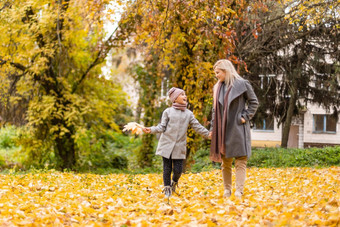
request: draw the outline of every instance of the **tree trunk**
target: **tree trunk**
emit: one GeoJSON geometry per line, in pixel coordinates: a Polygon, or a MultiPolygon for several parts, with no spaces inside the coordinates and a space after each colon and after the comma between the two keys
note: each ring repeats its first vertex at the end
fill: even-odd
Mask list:
{"type": "MultiPolygon", "coordinates": [[[[153,140],[154,136],[155,135],[149,134],[144,134],[142,138],[142,145],[139,150],[137,157],[139,165],[142,168],[147,167],[151,167],[152,165],[152,160],[154,152],[153,140]]],[[[152,110],[153,108],[150,104],[150,106],[145,112],[145,114],[143,118],[143,121],[146,126],[150,126],[153,125],[153,115],[152,110]]]]}
{"type": "Polygon", "coordinates": [[[291,124],[297,99],[297,89],[295,83],[292,83],[291,94],[289,95],[291,95],[288,108],[287,115],[286,119],[283,125],[283,130],[282,134],[281,147],[286,148],[287,148],[289,135],[290,129],[291,124]]]}
{"type": "Polygon", "coordinates": [[[135,120],[136,122],[140,122],[141,118],[142,110],[142,104],[139,98],[137,105],[136,112],[135,120]]]}
{"type": "Polygon", "coordinates": [[[142,138],[142,145],[138,154],[138,158],[139,166],[142,168],[147,167],[151,167],[152,165],[152,160],[154,151],[153,150],[153,135],[149,134],[145,134],[142,138]]]}
{"type": "Polygon", "coordinates": [[[67,170],[65,169],[73,170],[74,167],[76,163],[75,150],[75,146],[72,132],[74,131],[72,130],[69,131],[72,133],[68,133],[64,135],[64,136],[60,138],[59,136],[56,140],[56,142],[57,152],[62,162],[60,166],[62,170],[67,170]]]}

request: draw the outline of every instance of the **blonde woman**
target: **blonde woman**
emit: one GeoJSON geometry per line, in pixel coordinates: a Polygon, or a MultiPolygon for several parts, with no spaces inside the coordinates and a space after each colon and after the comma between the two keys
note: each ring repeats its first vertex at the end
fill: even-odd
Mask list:
{"type": "Polygon", "coordinates": [[[213,68],[218,81],[215,85],[213,91],[214,96],[213,107],[213,112],[211,126],[212,138],[211,145],[210,158],[216,162],[222,162],[221,166],[224,188],[224,197],[230,197],[232,192],[232,162],[235,157],[236,179],[236,189],[235,196],[242,197],[243,193],[246,176],[246,171],[247,159],[251,156],[250,120],[254,115],[258,106],[258,101],[252,87],[248,81],[244,79],[238,74],[233,65],[229,60],[223,59],[216,62],[213,68]]]}

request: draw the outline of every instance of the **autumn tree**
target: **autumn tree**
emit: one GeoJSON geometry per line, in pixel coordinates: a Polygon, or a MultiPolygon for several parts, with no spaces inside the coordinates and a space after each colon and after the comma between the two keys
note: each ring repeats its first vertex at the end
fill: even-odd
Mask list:
{"type": "MultiPolygon", "coordinates": [[[[264,117],[275,116],[283,126],[282,147],[286,146],[292,119],[307,102],[319,103],[336,110],[338,97],[336,73],[339,65],[336,60],[337,52],[338,35],[337,31],[339,2],[333,1],[299,1],[291,0],[289,1],[255,1],[251,2],[239,1],[186,1],[178,2],[170,1],[156,2],[150,1],[146,3],[136,2],[134,14],[130,14],[136,23],[136,33],[133,33],[134,43],[145,56],[157,53],[158,65],[157,71],[162,80],[168,81],[168,85],[183,87],[188,95],[190,107],[202,122],[206,122],[210,107],[211,97],[210,91],[214,82],[211,67],[218,58],[227,58],[233,61],[240,73],[252,82],[261,101],[256,120],[264,117]],[[332,85],[320,90],[312,86],[314,82],[321,83],[326,80],[332,81],[332,85]],[[265,78],[265,89],[261,89],[261,81],[260,74],[267,74],[280,75],[274,78],[265,78]],[[327,99],[320,98],[319,92],[326,92],[327,99]],[[327,57],[332,58],[332,63],[325,63],[327,57]]],[[[189,147],[195,136],[189,133],[189,147]]],[[[144,107],[155,109],[155,105],[144,107]]],[[[158,84],[160,78],[154,77],[158,84]]]]}
{"type": "MultiPolygon", "coordinates": [[[[140,89],[139,90],[139,105],[143,108],[144,112],[142,119],[143,123],[147,126],[151,126],[158,123],[157,118],[161,113],[159,113],[158,108],[165,109],[158,105],[157,100],[158,94],[158,90],[161,85],[160,77],[159,78],[155,69],[157,66],[157,56],[153,55],[151,59],[145,60],[147,64],[145,68],[141,67],[140,65],[136,65],[131,69],[134,76],[135,80],[139,82],[140,89]]],[[[153,145],[154,135],[150,134],[145,134],[142,138],[142,145],[139,150],[137,154],[138,163],[142,167],[151,167],[154,154],[153,145]]]]}
{"type": "MultiPolygon", "coordinates": [[[[72,169],[77,163],[78,158],[87,150],[79,150],[81,140],[89,131],[100,134],[106,128],[119,129],[114,120],[115,115],[126,103],[125,95],[118,85],[102,76],[101,68],[110,50],[117,45],[122,37],[118,28],[110,34],[105,33],[104,22],[113,23],[108,15],[115,13],[113,7],[108,7],[109,1],[95,1],[61,0],[57,1],[41,0],[24,2],[15,0],[13,1],[2,1],[0,5],[0,69],[1,81],[6,83],[1,88],[3,92],[2,107],[9,99],[12,105],[27,99],[28,107],[26,114],[28,133],[21,138],[24,152],[28,152],[32,164],[43,165],[52,157],[60,161],[52,165],[64,169],[72,169]]],[[[97,140],[96,135],[92,139],[97,140]]]]}
{"type": "MultiPolygon", "coordinates": [[[[144,113],[154,112],[162,95],[160,90],[166,91],[173,86],[183,88],[188,96],[189,106],[200,122],[207,126],[212,103],[212,87],[216,82],[212,68],[214,62],[221,58],[227,58],[233,61],[235,65],[240,66],[246,64],[234,54],[235,42],[235,21],[246,21],[251,24],[252,18],[247,15],[265,10],[265,6],[259,1],[218,1],[214,0],[206,1],[175,1],[169,0],[151,1],[136,1],[131,10],[127,12],[121,21],[134,21],[135,29],[130,37],[132,45],[142,52],[145,60],[139,64],[149,75],[147,79],[152,80],[156,87],[141,87],[156,95],[150,97],[143,107],[144,113]]],[[[201,138],[197,138],[191,129],[188,134],[188,154],[197,149],[201,138]]],[[[136,80],[140,83],[144,81],[136,80]]]]}

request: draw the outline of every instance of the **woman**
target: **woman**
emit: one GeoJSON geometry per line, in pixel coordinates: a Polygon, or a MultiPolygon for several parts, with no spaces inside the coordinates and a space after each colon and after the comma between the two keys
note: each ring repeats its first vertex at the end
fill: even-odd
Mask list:
{"type": "Polygon", "coordinates": [[[242,197],[246,175],[246,168],[247,160],[251,154],[251,149],[250,126],[249,122],[254,115],[258,106],[258,101],[252,87],[249,82],[241,77],[236,71],[233,65],[229,60],[224,59],[216,62],[213,68],[218,81],[214,86],[214,90],[213,112],[211,125],[212,137],[210,156],[213,162],[221,162],[222,173],[224,188],[224,197],[231,197],[232,181],[232,164],[233,158],[235,158],[236,178],[236,189],[235,196],[242,197]]]}

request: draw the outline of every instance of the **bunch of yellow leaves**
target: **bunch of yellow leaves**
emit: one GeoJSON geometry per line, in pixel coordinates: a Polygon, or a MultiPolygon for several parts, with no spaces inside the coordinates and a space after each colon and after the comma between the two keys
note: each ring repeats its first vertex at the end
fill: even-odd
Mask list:
{"type": "Polygon", "coordinates": [[[125,125],[123,130],[122,130],[123,132],[127,131],[131,131],[133,133],[131,134],[136,134],[138,135],[142,133],[144,131],[141,129],[145,128],[145,127],[135,122],[130,122],[126,125],[125,125]]]}

